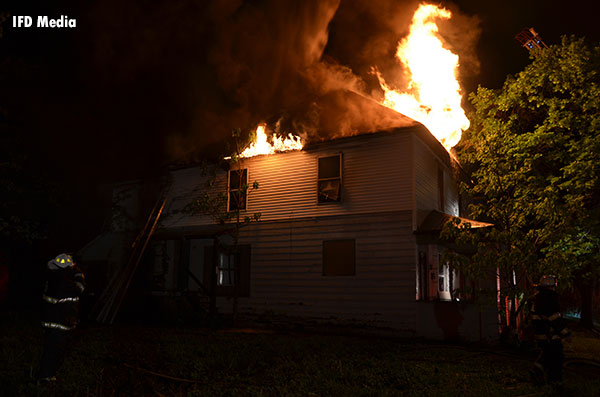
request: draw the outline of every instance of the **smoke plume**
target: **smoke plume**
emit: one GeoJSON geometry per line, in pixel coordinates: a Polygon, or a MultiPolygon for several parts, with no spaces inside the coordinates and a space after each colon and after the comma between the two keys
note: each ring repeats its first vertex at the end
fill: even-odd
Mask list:
{"type": "MultiPolygon", "coordinates": [[[[105,95],[106,87],[118,85],[122,96],[114,99],[111,112],[133,114],[131,128],[146,128],[148,139],[159,139],[167,150],[171,160],[206,156],[207,149],[228,137],[232,129],[251,130],[260,122],[266,122],[286,133],[291,132],[302,135],[310,141],[404,125],[412,121],[381,110],[376,101],[383,97],[371,68],[376,67],[388,81],[399,87],[406,83],[406,72],[394,56],[398,42],[407,33],[413,13],[419,1],[323,0],[232,0],[205,2],[178,0],[159,6],[140,1],[117,2],[113,4],[105,2],[94,11],[103,23],[92,37],[94,49],[92,63],[98,76],[96,89],[105,95]],[[128,19],[127,15],[137,15],[137,20],[128,19]]],[[[477,63],[470,50],[478,34],[477,21],[461,15],[454,6],[452,20],[439,32],[458,54],[470,73],[477,72],[477,63]]]]}

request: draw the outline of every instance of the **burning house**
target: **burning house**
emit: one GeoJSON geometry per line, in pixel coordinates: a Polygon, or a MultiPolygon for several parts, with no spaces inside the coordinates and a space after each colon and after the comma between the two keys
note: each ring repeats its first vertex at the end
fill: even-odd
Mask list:
{"type": "MultiPolygon", "coordinates": [[[[238,313],[272,313],[294,316],[356,322],[410,331],[433,338],[456,337],[475,339],[492,335],[497,329],[495,313],[481,313],[467,303],[462,303],[453,291],[460,287],[462,277],[441,259],[443,248],[437,237],[444,221],[461,215],[461,200],[457,185],[458,165],[446,149],[423,125],[372,102],[382,113],[395,118],[397,127],[306,145],[300,149],[253,155],[248,153],[231,169],[221,168],[212,176],[199,166],[171,170],[167,178],[172,186],[160,222],[144,254],[136,279],[155,300],[171,296],[195,296],[197,305],[207,305],[212,290],[218,312],[231,313],[235,299],[238,313]],[[223,212],[240,210],[242,224],[234,244],[235,220],[220,221],[208,212],[191,214],[183,209],[207,190],[214,196],[224,192],[223,212]],[[245,195],[240,203],[231,198],[242,184],[251,184],[259,181],[260,188],[245,195]],[[246,223],[242,220],[259,213],[259,220],[246,223]]],[[[121,185],[115,192],[125,219],[134,219],[143,184],[134,182],[121,185]]],[[[114,249],[110,260],[115,268],[125,261],[126,250],[114,249]]],[[[131,236],[132,227],[115,225],[113,229],[121,236],[131,236]]],[[[90,261],[94,249],[92,245],[81,252],[90,261]]],[[[484,225],[471,220],[473,227],[484,225]]],[[[101,237],[95,245],[102,246],[101,237]]]]}
{"type": "MultiPolygon", "coordinates": [[[[105,264],[114,276],[102,299],[106,304],[98,317],[112,322],[130,284],[138,285],[138,307],[179,297],[193,308],[203,307],[223,313],[258,314],[266,312],[289,316],[368,324],[401,330],[432,338],[461,338],[473,340],[497,336],[497,311],[481,312],[472,304],[461,302],[457,292],[464,278],[441,258],[445,247],[438,237],[442,226],[451,218],[464,216],[458,185],[460,167],[449,151],[469,124],[460,105],[460,87],[455,79],[458,57],[442,47],[435,35],[437,28],[431,18],[450,18],[450,12],[425,4],[416,11],[409,37],[399,43],[397,56],[412,74],[411,95],[393,90],[377,70],[373,70],[385,95],[381,103],[346,90],[331,91],[319,99],[320,117],[317,128],[324,138],[303,143],[299,137],[268,138],[264,126],[257,127],[257,140],[238,154],[240,159],[229,167],[216,167],[213,174],[198,166],[169,170],[162,183],[169,186],[167,196],[145,209],[141,200],[152,187],[136,181],[124,183],[115,188],[112,229],[80,251],[85,261],[105,264]],[[198,211],[189,211],[190,205],[201,200],[205,205],[198,211]],[[244,191],[243,186],[253,186],[256,180],[258,188],[244,191]]],[[[470,220],[472,227],[490,226],[470,220]]]]}

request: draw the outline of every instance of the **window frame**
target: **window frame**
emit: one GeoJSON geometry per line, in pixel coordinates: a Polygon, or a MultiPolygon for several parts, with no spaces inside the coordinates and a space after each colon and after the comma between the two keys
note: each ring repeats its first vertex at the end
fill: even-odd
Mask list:
{"type": "Polygon", "coordinates": [[[457,292],[462,286],[464,281],[460,272],[451,261],[442,262],[442,254],[439,254],[438,261],[438,266],[437,273],[438,277],[437,282],[437,292],[440,300],[447,301],[454,301],[459,300],[460,296],[457,292]],[[443,282],[443,289],[440,289],[440,282],[443,282]]]}
{"type": "Polygon", "coordinates": [[[242,195],[243,199],[243,206],[236,208],[231,207],[232,203],[231,194],[242,191],[242,186],[248,185],[249,175],[249,169],[247,168],[232,170],[231,168],[228,172],[227,189],[227,212],[238,211],[236,210],[243,211],[247,210],[248,200],[248,196],[247,191],[242,195]],[[237,173],[241,171],[242,172],[242,176],[239,187],[236,189],[231,189],[231,181],[232,183],[231,173],[233,172],[237,173]],[[245,173],[245,183],[243,183],[243,176],[245,173]]]}
{"type": "Polygon", "coordinates": [[[333,204],[342,202],[343,190],[343,152],[333,154],[325,155],[317,157],[317,204],[322,205],[333,204]],[[320,163],[321,159],[330,158],[333,157],[338,157],[339,161],[339,172],[337,177],[329,178],[320,178],[320,163]],[[328,181],[339,181],[339,196],[337,200],[321,201],[320,186],[321,182],[326,182],[328,181]]]}
{"type": "MultiPolygon", "coordinates": [[[[215,284],[215,296],[231,297],[235,295],[237,290],[237,297],[250,297],[251,269],[252,264],[251,253],[251,245],[247,244],[241,244],[237,246],[237,252],[234,246],[227,246],[219,245],[217,252],[216,268],[214,267],[213,256],[214,246],[205,246],[205,263],[212,264],[205,267],[204,280],[210,281],[211,274],[214,270],[215,284]],[[238,260],[240,265],[239,270],[239,275],[234,275],[234,283],[229,285],[218,285],[218,279],[220,270],[219,261],[220,254],[225,254],[231,259],[238,260]]],[[[231,269],[235,273],[235,261],[231,269]]]]}

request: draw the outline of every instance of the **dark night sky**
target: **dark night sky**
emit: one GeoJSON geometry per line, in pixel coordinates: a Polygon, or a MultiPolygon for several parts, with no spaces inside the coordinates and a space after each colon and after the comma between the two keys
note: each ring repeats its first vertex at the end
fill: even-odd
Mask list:
{"type": "MultiPolygon", "coordinates": [[[[373,76],[368,73],[372,65],[393,77],[393,53],[399,39],[406,33],[417,1],[372,1],[318,0],[294,1],[266,0],[191,1],[100,0],[88,5],[76,0],[22,1],[0,4],[0,10],[15,15],[65,15],[78,21],[75,29],[14,29],[10,18],[4,24],[4,34],[0,41],[0,107],[4,121],[0,126],[16,133],[31,168],[73,191],[74,213],[103,203],[96,183],[150,175],[167,162],[212,154],[233,127],[249,129],[261,121],[287,117],[294,126],[302,126],[314,97],[326,96],[327,90],[359,87],[363,92],[377,96],[373,76]]],[[[499,88],[507,75],[516,73],[528,63],[528,54],[513,37],[523,28],[533,26],[548,44],[560,42],[560,35],[586,36],[592,44],[600,42],[600,30],[593,2],[461,0],[443,3],[455,13],[451,24],[443,33],[460,57],[464,68],[460,75],[466,92],[472,92],[478,85],[499,88]]],[[[102,217],[88,215],[87,221],[94,224],[102,217]]]]}

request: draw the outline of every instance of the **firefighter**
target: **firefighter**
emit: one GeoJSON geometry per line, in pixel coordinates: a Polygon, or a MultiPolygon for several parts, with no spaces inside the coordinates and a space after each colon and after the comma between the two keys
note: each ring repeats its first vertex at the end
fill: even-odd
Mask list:
{"type": "Polygon", "coordinates": [[[85,288],[85,277],[80,267],[74,263],[72,256],[65,254],[61,254],[47,263],[45,290],[42,299],[42,326],[44,330],[44,348],[40,364],[39,380],[50,382],[56,380],[56,373],[63,360],[68,339],[71,332],[77,326],[79,300],[85,288]]]}
{"type": "Polygon", "coordinates": [[[531,317],[537,342],[542,351],[534,365],[533,374],[535,379],[540,381],[547,382],[556,387],[562,388],[562,369],[564,358],[562,340],[570,335],[563,318],[559,310],[558,297],[556,290],[556,276],[544,275],[540,280],[533,298],[533,303],[531,311],[531,317]]]}

